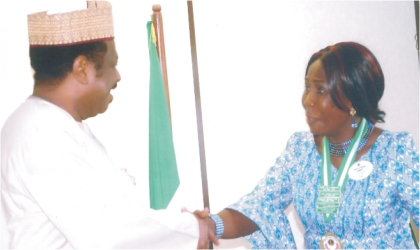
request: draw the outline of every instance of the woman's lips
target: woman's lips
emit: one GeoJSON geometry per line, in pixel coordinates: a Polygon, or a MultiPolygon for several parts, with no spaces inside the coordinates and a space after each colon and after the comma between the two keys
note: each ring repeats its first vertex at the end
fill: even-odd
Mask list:
{"type": "Polygon", "coordinates": [[[317,121],[318,119],[315,117],[307,116],[306,119],[307,123],[310,124],[311,124],[317,121]]]}

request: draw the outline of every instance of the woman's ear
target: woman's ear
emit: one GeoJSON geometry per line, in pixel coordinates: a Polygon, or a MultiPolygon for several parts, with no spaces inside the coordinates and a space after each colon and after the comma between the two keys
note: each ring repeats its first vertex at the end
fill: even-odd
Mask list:
{"type": "Polygon", "coordinates": [[[91,63],[87,58],[86,56],[82,55],[80,55],[74,60],[73,65],[72,72],[75,78],[82,84],[88,84],[89,77],[89,70],[91,70],[91,63]]]}
{"type": "Polygon", "coordinates": [[[343,103],[345,107],[349,112],[353,107],[353,106],[350,100],[346,98],[345,97],[342,101],[342,105],[343,103]]]}

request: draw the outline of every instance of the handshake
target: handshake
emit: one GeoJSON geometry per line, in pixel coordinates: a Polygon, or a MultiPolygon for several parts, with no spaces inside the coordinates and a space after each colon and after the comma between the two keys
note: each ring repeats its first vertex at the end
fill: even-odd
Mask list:
{"type": "MultiPolygon", "coordinates": [[[[219,245],[219,239],[223,237],[225,239],[232,239],[245,236],[250,234],[258,230],[259,228],[256,223],[238,211],[226,208],[214,215],[209,213],[209,209],[207,207],[202,210],[197,210],[192,213],[196,218],[199,224],[199,237],[197,247],[199,249],[208,249],[212,241],[215,245],[219,245]]],[[[190,213],[186,208],[182,208],[181,212],[186,212],[190,213]]]]}
{"type": "MultiPolygon", "coordinates": [[[[216,231],[216,224],[214,220],[209,216],[209,210],[207,207],[202,210],[197,210],[192,213],[196,218],[198,220],[199,232],[199,237],[197,247],[197,249],[209,249],[211,243],[212,241],[215,245],[219,245],[219,238],[217,238],[223,236],[221,235],[217,235],[217,233],[221,233],[216,231]]],[[[186,212],[190,213],[192,212],[188,211],[184,206],[181,210],[181,212],[186,212]]],[[[223,234],[223,222],[221,222],[222,230],[221,234],[223,234]]]]}

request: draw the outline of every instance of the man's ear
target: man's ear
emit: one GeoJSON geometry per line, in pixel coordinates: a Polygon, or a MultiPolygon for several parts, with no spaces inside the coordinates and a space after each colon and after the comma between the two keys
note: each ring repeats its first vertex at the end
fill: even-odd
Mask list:
{"type": "Polygon", "coordinates": [[[86,56],[82,55],[81,55],[77,57],[76,58],[73,63],[73,67],[72,72],[75,78],[82,84],[88,84],[89,80],[89,71],[92,70],[91,63],[92,65],[92,62],[88,60],[86,56]]]}

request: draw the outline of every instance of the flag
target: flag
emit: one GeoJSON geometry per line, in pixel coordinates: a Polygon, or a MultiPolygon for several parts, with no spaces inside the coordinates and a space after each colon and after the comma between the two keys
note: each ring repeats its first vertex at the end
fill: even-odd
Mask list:
{"type": "Polygon", "coordinates": [[[150,84],[149,107],[149,178],[150,200],[150,207],[153,209],[166,209],[177,189],[180,183],[178,173],[174,148],[169,110],[164,87],[162,72],[157,54],[155,34],[152,21],[147,22],[150,67],[150,84]]]}

